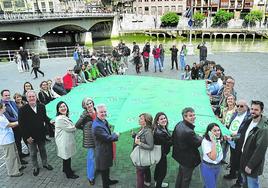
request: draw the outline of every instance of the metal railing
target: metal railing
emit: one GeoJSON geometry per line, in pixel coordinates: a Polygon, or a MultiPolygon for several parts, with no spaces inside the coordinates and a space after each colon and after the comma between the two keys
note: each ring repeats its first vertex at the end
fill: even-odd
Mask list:
{"type": "MultiPolygon", "coordinates": [[[[39,52],[40,59],[41,58],[62,58],[73,57],[74,49],[77,47],[75,46],[66,46],[64,47],[55,47],[47,48],[47,51],[45,52],[39,52]]],[[[80,47],[82,50],[82,56],[85,57],[89,57],[93,52],[97,54],[108,54],[112,52],[113,47],[111,46],[102,46],[94,47],[90,49],[84,46],[80,46],[80,47]]],[[[0,51],[0,62],[13,62],[14,60],[15,53],[19,51],[20,50],[4,50],[0,51]]],[[[31,59],[31,56],[32,52],[37,52],[37,49],[26,49],[28,53],[28,58],[31,59]]]]}
{"type": "Polygon", "coordinates": [[[39,13],[35,12],[31,12],[29,13],[9,13],[1,14],[0,17],[0,23],[12,22],[21,21],[29,21],[38,20],[57,19],[61,19],[78,18],[97,17],[112,17],[116,14],[115,13],[105,12],[95,12],[91,13],[75,12],[68,13],[62,12],[57,12],[53,13],[49,12],[39,13]]]}

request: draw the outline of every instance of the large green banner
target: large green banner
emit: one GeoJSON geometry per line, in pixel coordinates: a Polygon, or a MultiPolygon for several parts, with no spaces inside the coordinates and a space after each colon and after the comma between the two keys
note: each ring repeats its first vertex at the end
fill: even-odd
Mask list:
{"type": "MultiPolygon", "coordinates": [[[[71,90],[71,92],[67,95],[56,99],[46,106],[49,117],[54,118],[56,113],[56,105],[60,100],[64,101],[68,104],[72,121],[76,122],[83,110],[81,106],[84,97],[91,97],[94,101],[95,105],[100,104],[105,104],[107,107],[109,122],[115,127],[115,131],[120,132],[125,132],[138,127],[138,116],[142,113],[146,112],[152,114],[153,118],[156,113],[161,111],[167,114],[169,121],[169,129],[172,130],[178,122],[182,120],[181,112],[183,108],[188,107],[194,108],[196,114],[195,131],[199,134],[203,134],[205,131],[208,124],[214,122],[222,125],[214,115],[210,105],[209,98],[206,93],[205,80],[197,80],[189,81],[169,79],[154,77],[130,76],[122,76],[112,76],[96,79],[98,80],[92,83],[83,84],[71,90]]],[[[228,130],[222,126],[222,130],[226,134],[228,134],[228,130]]]]}

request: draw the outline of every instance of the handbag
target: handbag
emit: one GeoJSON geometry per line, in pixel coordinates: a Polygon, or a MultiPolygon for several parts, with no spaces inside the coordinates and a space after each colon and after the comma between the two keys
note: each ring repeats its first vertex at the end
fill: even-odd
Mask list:
{"type": "Polygon", "coordinates": [[[143,149],[139,146],[136,146],[133,150],[130,155],[130,157],[134,166],[150,166],[154,164],[156,164],[160,161],[161,157],[161,145],[154,145],[154,146],[153,150],[147,150],[143,149]]]}

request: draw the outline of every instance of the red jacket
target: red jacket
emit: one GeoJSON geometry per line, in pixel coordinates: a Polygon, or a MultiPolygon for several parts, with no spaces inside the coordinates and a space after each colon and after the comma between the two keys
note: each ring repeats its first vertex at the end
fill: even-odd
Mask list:
{"type": "Polygon", "coordinates": [[[63,77],[63,80],[64,88],[69,90],[72,89],[73,86],[72,75],[68,73],[63,77]]]}
{"type": "Polygon", "coordinates": [[[160,58],[160,48],[157,48],[153,49],[153,53],[152,51],[154,58],[160,58]]]}

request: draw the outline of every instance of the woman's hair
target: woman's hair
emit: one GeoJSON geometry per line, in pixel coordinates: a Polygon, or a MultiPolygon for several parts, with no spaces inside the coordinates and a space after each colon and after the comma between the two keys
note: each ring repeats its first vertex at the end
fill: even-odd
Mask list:
{"type": "Polygon", "coordinates": [[[147,113],[143,113],[139,115],[139,117],[143,116],[145,120],[146,126],[147,126],[152,129],[152,127],[153,119],[151,115],[147,113]]]}
{"type": "Polygon", "coordinates": [[[56,110],[56,116],[61,115],[62,115],[59,111],[59,107],[63,104],[65,104],[67,108],[67,111],[66,116],[69,117],[69,108],[67,104],[63,101],[61,101],[57,103],[56,110]]]}
{"type": "Polygon", "coordinates": [[[168,126],[168,119],[165,113],[163,112],[158,112],[155,117],[153,123],[153,127],[154,129],[159,126],[158,121],[160,116],[164,115],[166,117],[167,121],[166,129],[168,126]]]}
{"type": "Polygon", "coordinates": [[[88,101],[91,101],[93,104],[94,107],[94,100],[93,102],[92,98],[88,97],[85,97],[82,101],[82,108],[85,109],[86,109],[86,105],[88,101]]]}
{"type": "Polygon", "coordinates": [[[225,99],[225,107],[228,107],[227,99],[230,97],[233,97],[234,101],[234,104],[233,104],[235,107],[236,101],[235,96],[231,94],[229,94],[225,99]]]}
{"type": "MultiPolygon", "coordinates": [[[[207,127],[206,131],[203,137],[207,140],[210,141],[211,141],[209,134],[209,130],[210,132],[213,128],[213,127],[217,126],[215,127],[221,128],[219,126],[218,124],[214,123],[210,123],[207,127]]],[[[221,137],[222,139],[222,133],[220,128],[220,139],[221,137]]]]}
{"type": "Polygon", "coordinates": [[[34,90],[32,84],[29,82],[25,82],[23,88],[24,89],[23,94],[25,95],[27,91],[25,89],[25,85],[28,84],[31,86],[31,90],[34,90]]]}
{"type": "Polygon", "coordinates": [[[47,83],[48,85],[47,81],[42,81],[39,86],[40,86],[40,89],[42,89],[42,85],[43,83],[47,83]]]}
{"type": "Polygon", "coordinates": [[[2,103],[0,103],[0,109],[3,109],[4,104],[2,103]]]}
{"type": "Polygon", "coordinates": [[[189,72],[191,69],[190,65],[187,64],[185,67],[185,72],[187,69],[187,67],[189,72]]]}
{"type": "Polygon", "coordinates": [[[23,96],[19,93],[15,93],[13,97],[13,98],[15,101],[17,97],[21,97],[23,96]]]}

